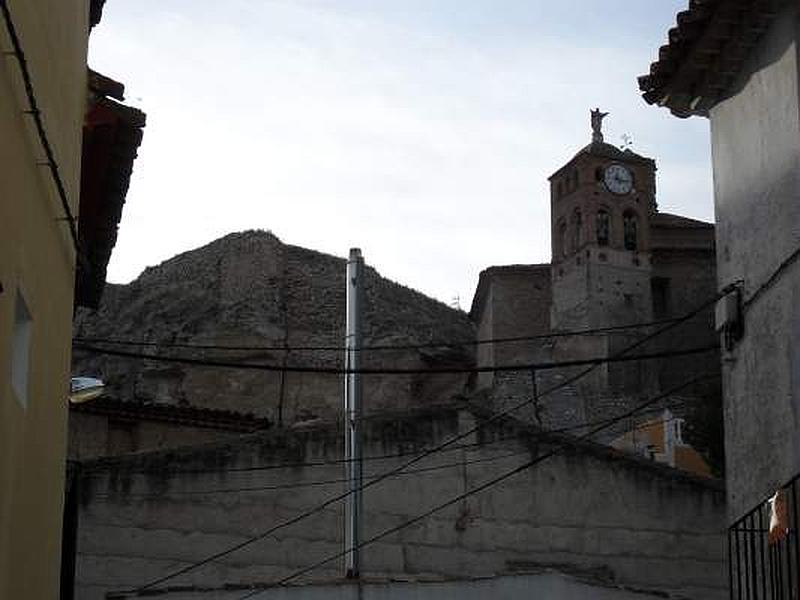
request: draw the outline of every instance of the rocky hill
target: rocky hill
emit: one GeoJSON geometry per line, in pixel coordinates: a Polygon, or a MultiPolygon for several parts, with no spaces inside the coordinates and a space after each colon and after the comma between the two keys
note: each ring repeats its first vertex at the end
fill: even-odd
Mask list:
{"type": "MultiPolygon", "coordinates": [[[[343,343],[345,302],[345,259],[286,244],[267,231],[249,231],[229,235],[147,269],[129,285],[108,285],[99,311],[80,311],[75,320],[76,339],[133,340],[152,345],[134,346],[104,345],[109,348],[206,359],[283,365],[342,366],[342,350],[307,350],[308,346],[340,347],[343,343]],[[259,347],[259,350],[229,350],[174,347],[178,344],[259,347]]],[[[162,402],[250,412],[287,424],[312,417],[333,417],[341,406],[342,380],[338,375],[279,373],[180,364],[98,355],[76,350],[74,357],[74,373],[99,375],[108,383],[111,396],[125,401],[162,402]]],[[[391,345],[474,339],[474,329],[466,314],[380,276],[373,268],[365,269],[365,345],[391,345]]],[[[365,377],[365,409],[369,412],[446,402],[464,390],[464,376],[394,376],[374,375],[365,377]]],[[[364,352],[365,367],[427,367],[439,364],[472,364],[471,346],[364,352]]]]}

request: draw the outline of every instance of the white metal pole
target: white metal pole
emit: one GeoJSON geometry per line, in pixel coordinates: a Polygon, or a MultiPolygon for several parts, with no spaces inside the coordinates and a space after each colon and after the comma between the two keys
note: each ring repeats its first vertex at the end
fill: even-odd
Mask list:
{"type": "Polygon", "coordinates": [[[358,578],[360,574],[360,553],[358,546],[361,540],[362,498],[361,488],[363,482],[360,426],[361,416],[361,374],[353,371],[360,368],[360,350],[362,342],[361,305],[363,282],[363,259],[360,249],[354,248],[350,250],[346,273],[347,280],[346,309],[345,365],[348,371],[345,375],[344,397],[345,463],[348,494],[345,505],[345,573],[347,578],[358,578]]]}

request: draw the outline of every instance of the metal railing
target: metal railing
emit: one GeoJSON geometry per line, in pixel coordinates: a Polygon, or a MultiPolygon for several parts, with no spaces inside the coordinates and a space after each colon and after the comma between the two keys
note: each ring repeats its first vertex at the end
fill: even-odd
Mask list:
{"type": "Polygon", "coordinates": [[[770,541],[770,521],[772,514],[771,501],[764,501],[728,528],[728,553],[730,596],[731,600],[800,600],[800,541],[797,530],[800,494],[800,473],[782,488],[785,511],[785,523],[770,541]]]}

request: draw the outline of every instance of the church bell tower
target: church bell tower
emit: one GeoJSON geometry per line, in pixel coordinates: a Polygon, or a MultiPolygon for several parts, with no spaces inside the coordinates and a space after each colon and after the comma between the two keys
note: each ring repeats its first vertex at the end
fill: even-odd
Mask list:
{"type": "Polygon", "coordinates": [[[649,219],[656,210],[655,193],[655,162],[628,149],[622,150],[603,141],[602,122],[607,114],[594,109],[591,113],[592,141],[549,178],[551,189],[552,273],[552,294],[551,327],[555,330],[569,330],[610,327],[652,321],[651,276],[651,259],[649,251],[649,219]]]}

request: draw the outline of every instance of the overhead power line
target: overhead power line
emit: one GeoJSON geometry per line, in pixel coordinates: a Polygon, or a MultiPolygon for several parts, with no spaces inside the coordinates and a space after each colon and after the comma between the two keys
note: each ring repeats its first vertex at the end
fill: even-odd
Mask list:
{"type": "Polygon", "coordinates": [[[755,290],[750,295],[743,303],[743,308],[747,310],[760,298],[763,293],[773,286],[792,265],[800,259],[800,247],[798,247],[784,259],[765,281],[755,290]]]}
{"type": "MultiPolygon", "coordinates": [[[[175,495],[183,496],[190,495],[206,495],[251,492],[276,491],[324,486],[347,482],[347,478],[332,478],[321,480],[315,480],[292,483],[237,487],[238,488],[222,488],[206,490],[185,490],[166,492],[157,494],[147,493],[129,493],[124,496],[127,498],[158,498],[162,499],[175,495]]],[[[395,477],[431,472],[468,465],[495,461],[518,456],[526,452],[514,452],[500,455],[453,462],[408,470],[398,474],[395,477]]],[[[102,498],[113,497],[109,494],[97,494],[92,498],[102,498]]],[[[381,475],[365,475],[365,480],[378,477],[381,475]]]]}
{"type": "MultiPolygon", "coordinates": [[[[176,475],[189,475],[223,473],[227,474],[261,472],[289,469],[325,467],[350,463],[350,459],[340,458],[339,459],[308,461],[291,461],[259,466],[237,467],[213,467],[198,469],[161,469],[160,473],[167,476],[176,475]]],[[[484,447],[512,440],[518,439],[518,435],[496,437],[491,440],[452,445],[442,449],[441,453],[484,447]]],[[[388,453],[363,457],[363,462],[382,461],[418,455],[420,450],[388,453]]],[[[82,465],[82,477],[102,477],[105,470],[113,466],[113,464],[102,463],[95,465],[82,465]]],[[[597,424],[600,421],[591,421],[557,429],[547,429],[542,431],[549,433],[568,432],[597,424]]],[[[688,405],[687,399],[681,399],[667,405],[663,408],[677,408],[688,405]]],[[[126,469],[127,473],[135,475],[149,473],[151,469],[145,468],[139,469],[126,469]]],[[[386,415],[399,417],[400,413],[396,411],[388,411],[383,415],[384,419],[386,415]]],[[[372,417],[372,412],[364,418],[372,417]]]]}
{"type": "MultiPolygon", "coordinates": [[[[588,432],[569,441],[554,439],[553,443],[557,447],[526,462],[484,483],[470,489],[402,523],[363,541],[358,545],[362,548],[409,527],[448,507],[458,503],[469,497],[486,490],[556,455],[564,448],[577,441],[585,440],[617,423],[629,418],[668,397],[692,385],[718,376],[714,375],[694,378],[642,402],[632,409],[607,420],[593,428],[588,432]]],[[[249,543],[245,541],[226,551],[217,554],[214,559],[205,559],[135,590],[108,593],[109,598],[121,599],[133,596],[169,594],[172,590],[153,588],[158,584],[229,554],[249,543]]],[[[269,585],[250,590],[236,600],[244,600],[268,589],[285,585],[295,579],[346,555],[351,550],[343,550],[296,571],[269,585]]],[[[320,508],[316,507],[290,520],[296,522],[320,512],[320,508]]],[[[231,590],[233,586],[227,585],[222,589],[231,590]]],[[[362,487],[366,488],[374,482],[370,481],[362,487]]],[[[258,539],[265,537],[260,535],[258,539]]]]}
{"type": "MultiPolygon", "coordinates": [[[[330,460],[286,462],[255,467],[242,467],[191,469],[165,470],[159,472],[165,475],[189,475],[219,473],[245,473],[290,469],[324,467],[345,464],[352,462],[350,459],[342,458],[330,460]]],[[[361,458],[364,462],[389,460],[418,454],[419,450],[403,452],[388,453],[361,458]]],[[[501,441],[515,440],[515,436],[499,438],[491,442],[477,442],[457,445],[449,447],[446,451],[455,451],[473,448],[501,441]]],[[[82,477],[91,476],[103,476],[103,470],[112,465],[101,464],[83,467],[82,477]]],[[[136,474],[143,474],[151,472],[146,467],[138,470],[126,470],[127,473],[136,474]]]]}
{"type": "MultiPolygon", "coordinates": [[[[346,478],[332,478],[288,483],[273,483],[260,485],[207,489],[173,490],[156,493],[124,493],[125,498],[156,498],[163,499],[175,496],[187,496],[276,491],[317,487],[348,482],[346,478]]],[[[529,454],[528,450],[500,455],[452,462],[415,469],[406,470],[393,477],[398,477],[415,474],[431,472],[469,465],[496,461],[529,454]]],[[[616,417],[603,418],[559,428],[541,429],[541,435],[563,434],[615,421],[616,417]]],[[[473,448],[486,448],[496,444],[520,439],[525,434],[517,434],[512,436],[504,436],[483,442],[452,446],[442,451],[463,450],[473,448]]],[[[688,405],[685,401],[671,403],[652,409],[640,411],[640,414],[658,414],[666,408],[678,408],[688,405]]],[[[286,465],[271,465],[263,468],[251,467],[248,472],[292,467],[297,468],[298,463],[290,463],[286,465]]],[[[377,457],[364,457],[361,461],[402,457],[413,453],[405,453],[385,455],[377,457]]],[[[346,458],[332,461],[305,464],[310,466],[331,465],[352,462],[346,458]]],[[[114,498],[116,494],[93,494],[92,499],[101,499],[114,498]]],[[[212,473],[210,470],[196,470],[187,473],[212,473]]],[[[175,474],[177,472],[161,471],[160,474],[175,474]]],[[[370,479],[380,475],[373,475],[364,477],[370,479]]],[[[621,435],[636,428],[632,427],[621,434],[621,435]]],[[[178,471],[177,474],[184,474],[188,471],[178,471]]],[[[231,470],[222,470],[228,474],[231,470]]],[[[298,465],[304,466],[303,462],[298,465]]]]}
{"type": "Polygon", "coordinates": [[[6,29],[13,49],[11,53],[16,59],[21,75],[29,107],[29,109],[24,112],[32,117],[46,159],[42,164],[48,167],[55,185],[64,213],[63,221],[67,222],[76,255],[76,260],[82,262],[85,268],[85,258],[81,252],[77,229],[76,220],[72,212],[60,171],[42,119],[42,114],[38,104],[26,58],[16,27],[6,0],[0,0],[0,10],[3,14],[6,29]]]}
{"type": "MultiPolygon", "coordinates": [[[[159,577],[130,592],[124,592],[122,598],[126,595],[139,595],[166,581],[197,569],[265,538],[284,528],[288,527],[307,518],[348,497],[351,491],[330,497],[308,511],[273,526],[245,540],[196,562],[159,577]]],[[[425,450],[398,467],[389,470],[379,477],[368,482],[361,486],[362,490],[372,486],[403,471],[410,466],[476,432],[490,423],[503,418],[525,406],[532,403],[534,399],[528,399],[492,415],[480,424],[454,436],[430,449],[425,450]]],[[[710,306],[714,305],[719,298],[729,293],[733,287],[728,286],[710,299],[674,322],[664,326],[617,352],[614,356],[622,356],[675,327],[679,324],[692,318],[710,306]]],[[[594,370],[598,365],[594,364],[539,394],[539,399],[567,386],[594,370]]]]}
{"type": "Polygon", "coordinates": [[[291,366],[185,357],[169,356],[119,350],[114,350],[81,344],[76,344],[75,349],[91,353],[142,360],[183,364],[206,367],[239,369],[283,373],[297,373],[335,375],[358,373],[369,375],[461,374],[531,370],[546,370],[612,363],[657,359],[703,353],[720,348],[717,344],[681,350],[662,351],[632,356],[616,356],[522,364],[473,367],[447,367],[422,369],[416,368],[364,368],[354,369],[334,367],[291,366]]]}
{"type": "MultiPolygon", "coordinates": [[[[660,320],[608,327],[566,331],[556,331],[540,334],[482,339],[435,341],[412,344],[373,344],[363,345],[355,350],[383,351],[457,347],[462,346],[477,346],[489,344],[516,343],[520,342],[599,334],[636,329],[640,329],[668,324],[678,320],[678,318],[660,320]]],[[[164,348],[251,352],[272,351],[298,352],[303,351],[343,351],[347,348],[343,345],[307,345],[301,346],[275,345],[242,345],[208,344],[184,342],[166,342],[139,340],[127,340],[77,336],[72,339],[76,343],[92,345],[96,344],[164,348]]]]}
{"type": "MultiPolygon", "coordinates": [[[[416,524],[442,510],[460,502],[472,496],[495,486],[510,478],[531,468],[558,454],[568,443],[563,444],[543,454],[538,455],[526,462],[484,483],[474,487],[398,525],[389,528],[363,541],[358,545],[359,549],[372,544],[386,537],[416,524]]],[[[699,377],[683,383],[640,404],[636,407],[618,416],[608,423],[597,426],[585,434],[577,437],[578,440],[586,440],[598,433],[618,422],[631,417],[639,411],[658,402],[663,399],[705,379],[707,377],[699,377]]],[[[342,550],[282,578],[266,588],[254,589],[236,600],[245,600],[269,588],[282,586],[335,560],[343,557],[352,550],[342,550]]]]}
{"type": "MultiPolygon", "coordinates": [[[[344,458],[311,461],[290,461],[258,466],[236,467],[212,467],[196,469],[160,469],[160,473],[166,476],[208,474],[222,473],[227,474],[262,472],[289,469],[325,467],[346,464],[353,460],[344,458]]],[[[491,440],[452,445],[442,450],[441,453],[480,448],[512,440],[518,439],[518,435],[496,437],[491,440]]],[[[114,463],[101,462],[97,464],[91,464],[82,463],[82,477],[103,477],[106,470],[113,467],[114,463]]],[[[411,456],[419,454],[419,450],[394,452],[362,457],[362,462],[382,461],[411,456]]],[[[371,418],[402,417],[403,413],[393,410],[383,412],[371,413],[362,417],[366,419],[371,418]]],[[[558,429],[552,429],[542,430],[550,433],[565,432],[593,425],[597,423],[593,421],[558,429]]],[[[138,469],[126,469],[126,473],[134,475],[150,473],[151,469],[145,467],[138,469]]],[[[687,399],[677,400],[666,407],[679,407],[688,405],[687,399]]],[[[192,446],[185,449],[191,450],[192,446]]]]}

